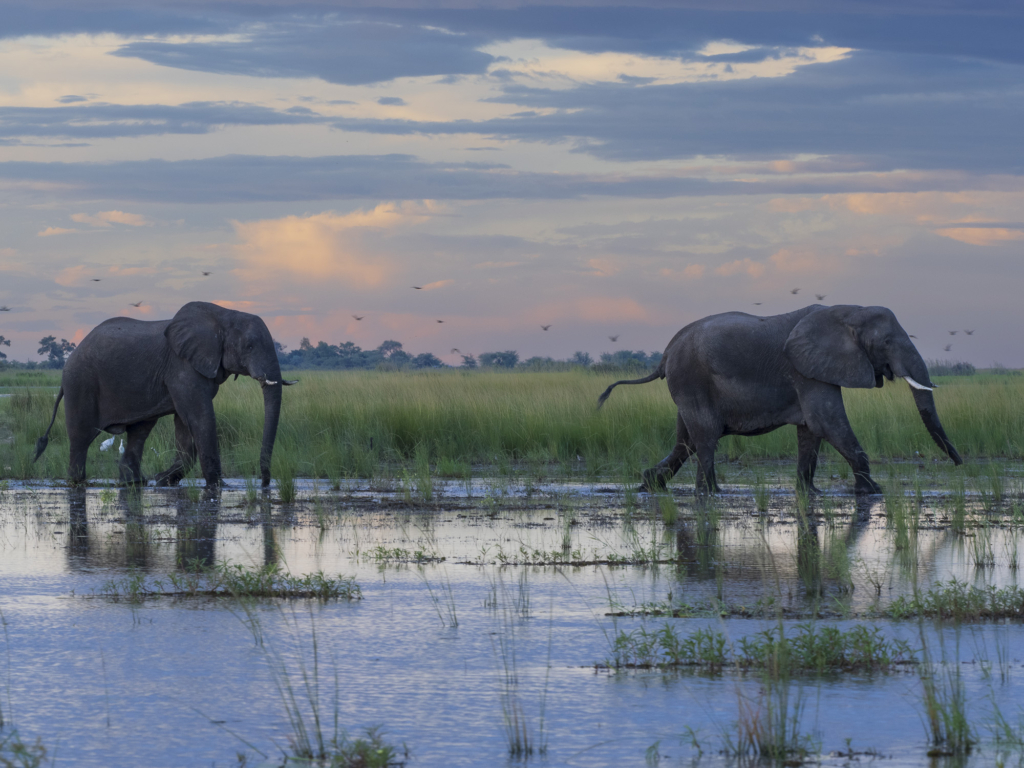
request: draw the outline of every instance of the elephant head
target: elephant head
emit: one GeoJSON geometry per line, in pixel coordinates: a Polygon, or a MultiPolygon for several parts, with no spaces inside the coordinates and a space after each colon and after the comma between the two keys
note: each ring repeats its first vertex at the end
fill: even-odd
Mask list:
{"type": "Polygon", "coordinates": [[[785,353],[798,372],[808,378],[847,388],[882,387],[882,379],[904,378],[911,387],[916,406],[929,433],[938,446],[958,465],[963,461],[946,435],[937,414],[927,367],[905,330],[900,325],[888,308],[842,305],[822,308],[807,315],[794,327],[785,344],[785,353]]]}
{"type": "Polygon", "coordinates": [[[259,316],[224,308],[207,302],[191,302],[180,309],[166,328],[165,335],[174,353],[187,362],[202,376],[220,382],[232,374],[249,376],[259,382],[263,388],[265,416],[260,458],[262,486],[269,487],[271,458],[280,414],[282,386],[295,383],[282,380],[274,342],[266,325],[259,316]]]}

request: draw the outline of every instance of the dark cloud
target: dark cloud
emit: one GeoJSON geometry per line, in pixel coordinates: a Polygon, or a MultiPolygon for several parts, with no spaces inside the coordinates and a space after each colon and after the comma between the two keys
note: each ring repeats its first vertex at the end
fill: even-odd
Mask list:
{"type": "Polygon", "coordinates": [[[382,97],[377,100],[378,104],[386,106],[402,106],[407,105],[403,98],[397,97],[382,97]]]}
{"type": "Polygon", "coordinates": [[[58,98],[57,100],[59,103],[66,104],[78,103],[88,101],[87,97],[76,95],[65,95],[58,98]]]}
{"type": "Polygon", "coordinates": [[[320,19],[283,19],[274,24],[239,29],[250,38],[244,42],[224,41],[175,43],[152,41],[130,43],[117,50],[114,55],[140,58],[159,65],[215,73],[270,77],[317,77],[332,83],[356,85],[387,81],[400,77],[484,73],[494,58],[477,50],[486,40],[476,35],[456,34],[416,25],[340,19],[333,16],[320,19]]]}
{"type": "Polygon", "coordinates": [[[80,203],[90,201],[128,201],[140,203],[192,203],[211,204],[347,200],[429,199],[450,200],[515,199],[567,199],[594,196],[649,198],[708,195],[819,194],[858,191],[870,192],[983,189],[992,187],[990,180],[957,174],[899,177],[868,174],[838,174],[793,178],[779,176],[761,181],[717,181],[691,177],[599,175],[515,171],[503,165],[479,163],[427,163],[405,154],[373,156],[277,157],[242,155],[179,161],[152,160],[99,163],[0,162],[0,179],[15,187],[21,200],[62,198],[80,203]],[[39,182],[48,184],[43,191],[35,191],[39,182]]]}
{"type": "Polygon", "coordinates": [[[221,102],[194,102],[175,106],[163,105],[129,105],[101,104],[52,108],[0,107],[0,139],[14,137],[49,137],[94,138],[131,137],[174,133],[203,134],[222,126],[288,125],[324,122],[324,118],[306,107],[293,107],[283,112],[250,104],[221,102]]]}

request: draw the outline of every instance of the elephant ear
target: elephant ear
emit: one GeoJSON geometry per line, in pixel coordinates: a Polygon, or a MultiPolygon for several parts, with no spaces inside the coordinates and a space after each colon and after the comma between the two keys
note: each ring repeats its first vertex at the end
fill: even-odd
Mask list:
{"type": "Polygon", "coordinates": [[[844,310],[856,310],[860,307],[833,307],[811,313],[798,322],[789,336],[784,347],[785,354],[799,373],[808,378],[826,382],[845,388],[873,388],[876,384],[875,372],[867,355],[860,345],[852,328],[844,322],[844,310]]]}
{"type": "Polygon", "coordinates": [[[191,302],[180,309],[165,330],[165,335],[176,355],[185,360],[199,373],[207,378],[215,379],[220,368],[223,352],[224,332],[218,319],[210,308],[216,306],[200,302],[191,302]]]}

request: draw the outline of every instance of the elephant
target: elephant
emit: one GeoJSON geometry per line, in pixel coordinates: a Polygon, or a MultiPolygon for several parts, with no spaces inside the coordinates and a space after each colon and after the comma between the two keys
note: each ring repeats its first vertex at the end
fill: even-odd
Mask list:
{"type": "Polygon", "coordinates": [[[877,306],[838,305],[829,307],[816,304],[785,314],[761,317],[741,312],[718,313],[685,326],[671,339],[655,372],[641,379],[616,381],[598,398],[599,409],[616,386],[665,379],[677,408],[677,442],[671,453],[655,466],[643,471],[642,491],[662,489],[692,454],[697,456],[697,492],[718,492],[713,457],[718,440],[724,435],[761,435],[786,425],[796,425],[798,442],[797,485],[808,494],[820,493],[813,483],[821,440],[827,440],[852,467],[857,495],[882,493],[869,471],[869,462],[852,429],[844,407],[841,388],[881,388],[884,379],[904,378],[910,385],[915,404],[931,437],[957,466],[963,462],[938,419],[927,366],[891,310],[877,306]]]}
{"type": "Polygon", "coordinates": [[[183,306],[171,320],[145,321],[123,317],[111,318],[94,327],[67,359],[52,417],[45,434],[37,441],[35,460],[44,452],[62,398],[66,398],[65,419],[70,446],[69,481],[74,486],[85,482],[87,449],[99,433],[125,434],[128,440],[119,465],[120,481],[132,485],[146,483],[141,472],[142,449],[148,436],[160,417],[174,414],[176,457],[171,466],[155,478],[158,486],[176,485],[193,466],[197,455],[208,489],[220,486],[221,468],[213,400],[220,386],[231,374],[250,376],[262,385],[265,411],[260,461],[263,488],[269,487],[271,458],[280,414],[282,386],[296,383],[282,380],[274,342],[261,317],[203,302],[192,302],[183,306]]]}

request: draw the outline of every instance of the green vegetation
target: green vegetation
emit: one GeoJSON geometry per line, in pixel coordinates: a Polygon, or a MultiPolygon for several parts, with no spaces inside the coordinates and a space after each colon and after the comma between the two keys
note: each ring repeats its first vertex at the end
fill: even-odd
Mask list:
{"type": "MultiPolygon", "coordinates": [[[[675,442],[674,406],[662,381],[618,390],[602,411],[596,411],[596,398],[613,376],[582,369],[568,372],[534,373],[447,370],[410,372],[299,372],[299,384],[286,390],[272,473],[289,487],[293,477],[397,477],[407,470],[421,496],[430,496],[431,488],[424,481],[423,467],[505,466],[523,463],[567,474],[620,477],[622,465],[642,467],[656,463],[675,442]]],[[[1017,406],[1024,395],[1024,376],[987,375],[946,379],[935,395],[944,426],[963,456],[1024,457],[1024,411],[1017,406]]],[[[896,382],[881,389],[844,391],[850,419],[865,449],[874,458],[895,457],[945,460],[923,427],[904,382],[896,382]]],[[[35,441],[45,430],[52,411],[53,392],[26,388],[0,401],[0,464],[9,478],[64,478],[68,448],[62,412],[58,414],[47,452],[33,465],[35,441]]],[[[259,387],[249,379],[225,382],[216,400],[223,468],[227,476],[256,476],[264,407],[259,387]]],[[[757,459],[794,458],[797,445],[793,427],[754,438],[727,437],[718,449],[729,458],[757,459]]],[[[147,443],[142,472],[150,476],[167,467],[174,455],[172,419],[162,419],[147,443]]],[[[99,453],[97,439],[89,453],[89,474],[96,478],[117,478],[117,453],[99,453]]],[[[846,463],[827,445],[822,452],[822,464],[834,464],[841,476],[846,463]]]]}
{"type": "Polygon", "coordinates": [[[109,581],[102,586],[98,594],[109,599],[138,603],[150,598],[171,597],[302,598],[357,600],[361,598],[361,590],[352,577],[328,577],[321,572],[299,576],[281,572],[280,566],[273,564],[253,569],[237,564],[222,564],[208,569],[194,562],[182,573],[170,573],[163,579],[153,579],[137,574],[109,581]]]}
{"type": "Polygon", "coordinates": [[[900,619],[919,617],[932,617],[960,622],[987,619],[1024,618],[1024,589],[1015,585],[999,588],[991,585],[983,587],[974,586],[954,579],[947,582],[941,582],[930,589],[911,595],[898,596],[884,612],[889,618],[900,619]]]}
{"type": "Polygon", "coordinates": [[[37,739],[35,743],[27,743],[22,740],[16,728],[5,732],[0,727],[0,768],[37,768],[45,763],[47,751],[41,740],[37,739]]]}
{"type": "Polygon", "coordinates": [[[641,627],[631,632],[620,632],[613,641],[611,666],[618,668],[654,668],[695,667],[717,672],[726,667],[763,670],[780,666],[788,674],[807,671],[821,673],[838,671],[887,670],[897,665],[916,662],[913,652],[905,641],[885,639],[879,628],[858,625],[847,631],[828,625],[819,626],[810,622],[797,625],[795,635],[786,637],[781,624],[733,643],[721,632],[710,629],[698,629],[683,637],[678,636],[670,623],[653,632],[641,627]]]}

